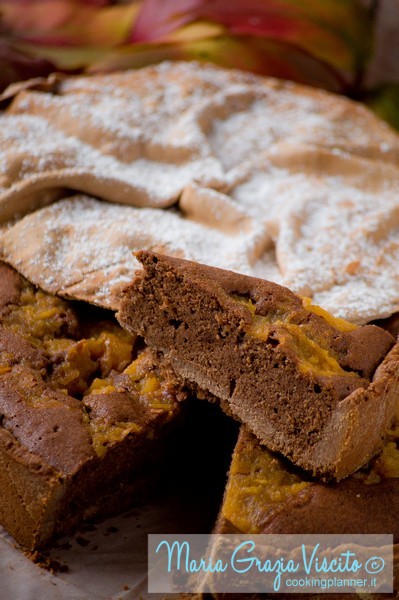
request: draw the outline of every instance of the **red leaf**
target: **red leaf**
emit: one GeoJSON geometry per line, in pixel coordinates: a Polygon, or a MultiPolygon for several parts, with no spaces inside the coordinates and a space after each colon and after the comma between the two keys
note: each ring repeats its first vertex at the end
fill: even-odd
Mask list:
{"type": "Polygon", "coordinates": [[[96,46],[110,47],[125,43],[130,31],[138,10],[137,4],[117,5],[101,0],[101,4],[96,0],[97,4],[91,0],[20,0],[28,3],[26,10],[21,8],[21,4],[4,0],[0,0],[0,11],[2,8],[2,29],[7,31],[9,37],[19,42],[31,44],[32,46],[49,47],[73,47],[96,46]]]}
{"type": "Polygon", "coordinates": [[[338,72],[302,50],[274,40],[268,40],[260,38],[246,37],[219,36],[211,39],[190,41],[167,44],[141,44],[127,45],[112,52],[104,58],[89,67],[88,72],[98,72],[141,67],[159,62],[163,60],[195,60],[205,62],[212,62],[227,68],[237,68],[250,71],[262,75],[266,75],[289,79],[302,83],[319,86],[338,92],[346,91],[347,83],[341,79],[338,72]]]}
{"type": "Polygon", "coordinates": [[[159,41],[163,39],[170,33],[180,27],[196,19],[197,12],[201,7],[203,0],[175,0],[171,2],[167,0],[143,0],[140,12],[136,21],[129,41],[133,43],[147,43],[155,40],[159,41]]]}
{"type": "Polygon", "coordinates": [[[274,39],[293,44],[338,67],[349,70],[355,70],[361,62],[366,60],[370,52],[371,42],[371,22],[367,10],[356,0],[300,0],[144,0],[130,39],[132,43],[167,42],[168,36],[178,28],[189,23],[200,20],[207,20],[221,24],[229,35],[247,35],[274,39]]]}

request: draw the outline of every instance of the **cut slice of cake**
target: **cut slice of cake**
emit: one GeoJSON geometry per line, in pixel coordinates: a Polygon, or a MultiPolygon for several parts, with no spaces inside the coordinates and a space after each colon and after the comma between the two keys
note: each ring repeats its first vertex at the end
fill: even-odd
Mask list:
{"type": "MultiPolygon", "coordinates": [[[[323,483],[316,481],[281,457],[272,453],[260,445],[256,437],[242,425],[233,455],[224,496],[215,528],[213,533],[220,534],[353,534],[393,534],[394,580],[392,594],[372,593],[369,598],[399,597],[399,523],[397,517],[399,506],[399,425],[389,432],[387,441],[380,454],[365,467],[339,483],[323,483]]],[[[198,600],[205,597],[223,600],[269,598],[268,594],[216,594],[197,595],[198,600]]],[[[322,600],[324,593],[305,594],[306,599],[322,600]]],[[[359,594],[348,591],[344,596],[349,600],[359,598],[359,594]]],[[[295,599],[296,594],[278,594],[283,598],[295,599]]],[[[328,596],[335,599],[342,598],[341,594],[336,593],[328,596]]]]}
{"type": "Polygon", "coordinates": [[[152,475],[158,471],[164,454],[167,434],[181,412],[180,405],[184,395],[176,386],[173,376],[155,365],[150,351],[137,345],[136,338],[121,329],[112,314],[81,303],[72,303],[47,294],[35,288],[9,267],[0,262],[0,522],[20,545],[31,552],[49,545],[57,536],[69,532],[84,519],[116,513],[130,506],[133,501],[145,497],[152,475]]]}
{"type": "Polygon", "coordinates": [[[381,452],[367,466],[340,482],[323,483],[315,480],[280,456],[268,451],[246,427],[242,426],[233,455],[223,501],[215,529],[215,533],[288,534],[393,533],[395,543],[399,543],[399,523],[397,517],[399,506],[399,427],[390,431],[387,441],[381,452]]]}
{"type": "Polygon", "coordinates": [[[142,335],[149,346],[161,353],[183,383],[200,396],[219,401],[226,411],[247,425],[263,444],[287,457],[293,462],[317,476],[340,479],[357,470],[381,449],[386,433],[393,421],[394,401],[398,392],[398,347],[389,333],[375,326],[358,327],[334,317],[283,287],[269,282],[175,258],[140,251],[136,256],[143,266],[125,292],[117,318],[125,329],[142,335]]]}

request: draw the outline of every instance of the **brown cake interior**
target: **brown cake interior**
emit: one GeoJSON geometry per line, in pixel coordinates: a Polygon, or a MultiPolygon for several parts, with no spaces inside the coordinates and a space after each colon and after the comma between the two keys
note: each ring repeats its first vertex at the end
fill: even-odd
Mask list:
{"type": "MultiPolygon", "coordinates": [[[[370,598],[396,597],[399,586],[399,525],[397,517],[399,506],[399,429],[397,425],[390,432],[387,442],[380,454],[361,470],[341,482],[328,484],[309,478],[306,473],[296,468],[282,457],[272,453],[260,445],[258,441],[245,427],[241,428],[233,455],[224,496],[215,528],[213,533],[274,534],[356,534],[392,533],[394,537],[394,594],[371,594],[370,598]]],[[[268,594],[227,594],[199,594],[197,598],[217,598],[221,600],[254,600],[268,598],[268,594]]],[[[321,600],[325,594],[304,594],[305,599],[321,600]]],[[[294,599],[297,595],[284,593],[277,597],[294,599]]],[[[347,599],[358,598],[357,594],[344,594],[347,599]]],[[[341,598],[341,594],[328,595],[335,600],[341,598]]]]}
{"type": "Polygon", "coordinates": [[[381,448],[385,433],[392,421],[398,382],[398,349],[389,333],[375,326],[357,327],[333,317],[318,307],[314,307],[285,288],[269,282],[187,261],[140,251],[137,256],[144,266],[125,293],[118,316],[121,323],[127,330],[143,335],[148,345],[159,351],[183,382],[200,396],[219,401],[224,409],[249,427],[262,443],[274,451],[279,451],[295,463],[319,476],[341,479],[363,465],[381,448]]]}
{"type": "Polygon", "coordinates": [[[75,304],[47,294],[35,288],[9,267],[0,264],[1,291],[0,296],[0,483],[2,491],[0,506],[0,521],[20,544],[31,550],[45,546],[57,535],[69,531],[84,518],[120,510],[141,494],[151,478],[151,470],[164,451],[164,436],[180,413],[180,402],[184,397],[169,373],[163,372],[156,366],[148,349],[142,348],[136,338],[121,329],[111,314],[83,304],[75,304]]]}
{"type": "Polygon", "coordinates": [[[399,427],[391,430],[388,440],[380,454],[361,470],[338,483],[325,484],[310,478],[283,458],[266,450],[249,431],[242,427],[232,459],[227,486],[216,530],[220,532],[266,533],[394,533],[395,543],[399,543],[399,526],[397,516],[399,508],[399,427]]]}

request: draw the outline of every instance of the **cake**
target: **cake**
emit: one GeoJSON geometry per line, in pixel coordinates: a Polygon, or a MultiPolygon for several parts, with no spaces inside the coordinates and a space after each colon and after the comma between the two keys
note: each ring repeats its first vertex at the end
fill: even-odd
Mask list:
{"type": "MultiPolygon", "coordinates": [[[[259,444],[258,440],[245,427],[241,428],[232,459],[223,501],[214,530],[216,534],[364,534],[392,533],[394,540],[394,594],[370,594],[370,598],[396,597],[399,584],[399,529],[397,515],[399,508],[399,430],[397,425],[391,430],[383,450],[366,467],[338,483],[324,483],[316,481],[281,457],[270,452],[259,444]]],[[[268,596],[260,594],[217,594],[210,596],[222,600],[238,598],[254,600],[268,596]]],[[[306,594],[305,597],[314,600],[323,598],[325,594],[306,594]]],[[[348,598],[358,598],[358,594],[344,594],[348,598]]],[[[281,594],[282,598],[296,598],[291,594],[281,594]]],[[[333,598],[341,598],[340,594],[329,595],[333,598]]]]}
{"type": "Polygon", "coordinates": [[[37,80],[9,89],[0,116],[0,225],[11,220],[0,234],[0,256],[29,280],[47,292],[82,299],[117,311],[120,290],[130,279],[133,264],[129,251],[147,249],[278,282],[353,323],[363,324],[399,311],[397,216],[397,190],[399,186],[399,135],[360,103],[318,89],[196,62],[166,62],[146,68],[113,73],[37,80]]]}
{"type": "MultiPolygon", "coordinates": [[[[56,77],[14,86],[2,96],[0,160],[0,257],[17,271],[0,264],[0,521],[27,551],[41,549],[86,518],[121,511],[159,479],[159,461],[173,443],[187,389],[222,406],[227,413],[245,422],[258,436],[243,430],[234,458],[269,456],[265,444],[320,477],[340,479],[359,467],[381,448],[393,414],[398,350],[390,336],[373,327],[358,328],[273,285],[167,259],[164,272],[179,279],[179,292],[161,308],[152,295],[151,280],[135,316],[129,290],[119,317],[131,334],[118,327],[112,314],[92,306],[118,311],[122,291],[137,266],[130,253],[143,248],[279,282],[354,323],[363,324],[399,311],[397,219],[397,192],[399,181],[399,137],[362,105],[320,90],[208,65],[176,62],[131,71],[82,77],[56,77]],[[274,390],[277,403],[249,387],[248,407],[236,402],[246,384],[235,361],[248,346],[274,357],[281,349],[274,390]],[[209,307],[226,316],[213,332],[205,314],[201,329],[200,313],[177,315],[188,307],[180,290],[187,271],[189,286],[204,272],[204,293],[213,295],[209,307]],[[289,303],[298,321],[281,323],[277,314],[266,324],[268,305],[246,292],[254,286],[289,303]],[[294,412],[276,394],[279,383],[286,400],[291,382],[301,382],[294,412]],[[188,345],[200,362],[200,379],[179,355],[188,345]],[[147,327],[151,350],[136,335],[147,327]],[[233,349],[226,364],[224,351],[231,341],[233,349]],[[230,281],[242,282],[230,293],[230,281]]],[[[388,485],[374,487],[384,521],[389,528],[395,511],[382,509],[395,499],[384,491],[388,485]]],[[[221,514],[234,504],[234,471],[233,466],[221,514]]],[[[357,475],[327,487],[312,482],[313,490],[345,489],[357,475]]],[[[302,472],[296,481],[301,493],[309,493],[309,477],[302,472]]],[[[255,523],[255,514],[244,514],[243,531],[255,523]]],[[[257,365],[253,355],[244,372],[257,365]]],[[[256,503],[257,495],[248,493],[248,502],[256,503]]],[[[280,530],[291,525],[288,515],[280,530]]],[[[222,515],[218,525],[229,525],[222,515]]]]}
{"type": "Polygon", "coordinates": [[[184,393],[178,390],[172,377],[154,364],[150,351],[119,327],[112,314],[81,303],[72,303],[46,293],[34,287],[8,266],[0,262],[0,522],[23,548],[30,552],[42,549],[52,543],[56,537],[72,531],[84,519],[103,516],[120,511],[136,500],[146,497],[147,490],[155,479],[165,451],[167,435],[179,417],[184,393]]]}
{"type": "Polygon", "coordinates": [[[392,429],[383,450],[370,463],[354,474],[339,482],[324,483],[313,479],[280,456],[272,453],[258,443],[257,438],[242,426],[233,455],[224,497],[215,529],[215,533],[248,533],[255,534],[266,533],[275,534],[326,533],[336,534],[343,533],[393,533],[395,545],[399,543],[399,527],[397,517],[399,506],[399,428],[392,429]]]}
{"type": "Polygon", "coordinates": [[[386,432],[393,420],[395,399],[398,391],[398,348],[389,332],[372,325],[358,327],[334,317],[283,287],[269,282],[179,259],[142,251],[135,255],[143,266],[125,292],[117,318],[126,330],[142,335],[149,346],[159,353],[185,385],[200,396],[219,401],[224,410],[247,425],[262,443],[272,450],[280,452],[294,463],[318,476],[339,480],[360,468],[381,448],[386,432]]]}

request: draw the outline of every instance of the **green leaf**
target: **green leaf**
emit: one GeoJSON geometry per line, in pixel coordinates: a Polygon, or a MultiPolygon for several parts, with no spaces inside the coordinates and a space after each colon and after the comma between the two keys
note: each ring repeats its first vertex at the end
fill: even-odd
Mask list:
{"type": "Polygon", "coordinates": [[[399,130],[399,83],[393,83],[391,84],[387,84],[369,92],[364,99],[367,105],[378,115],[396,129],[399,130]]]}

